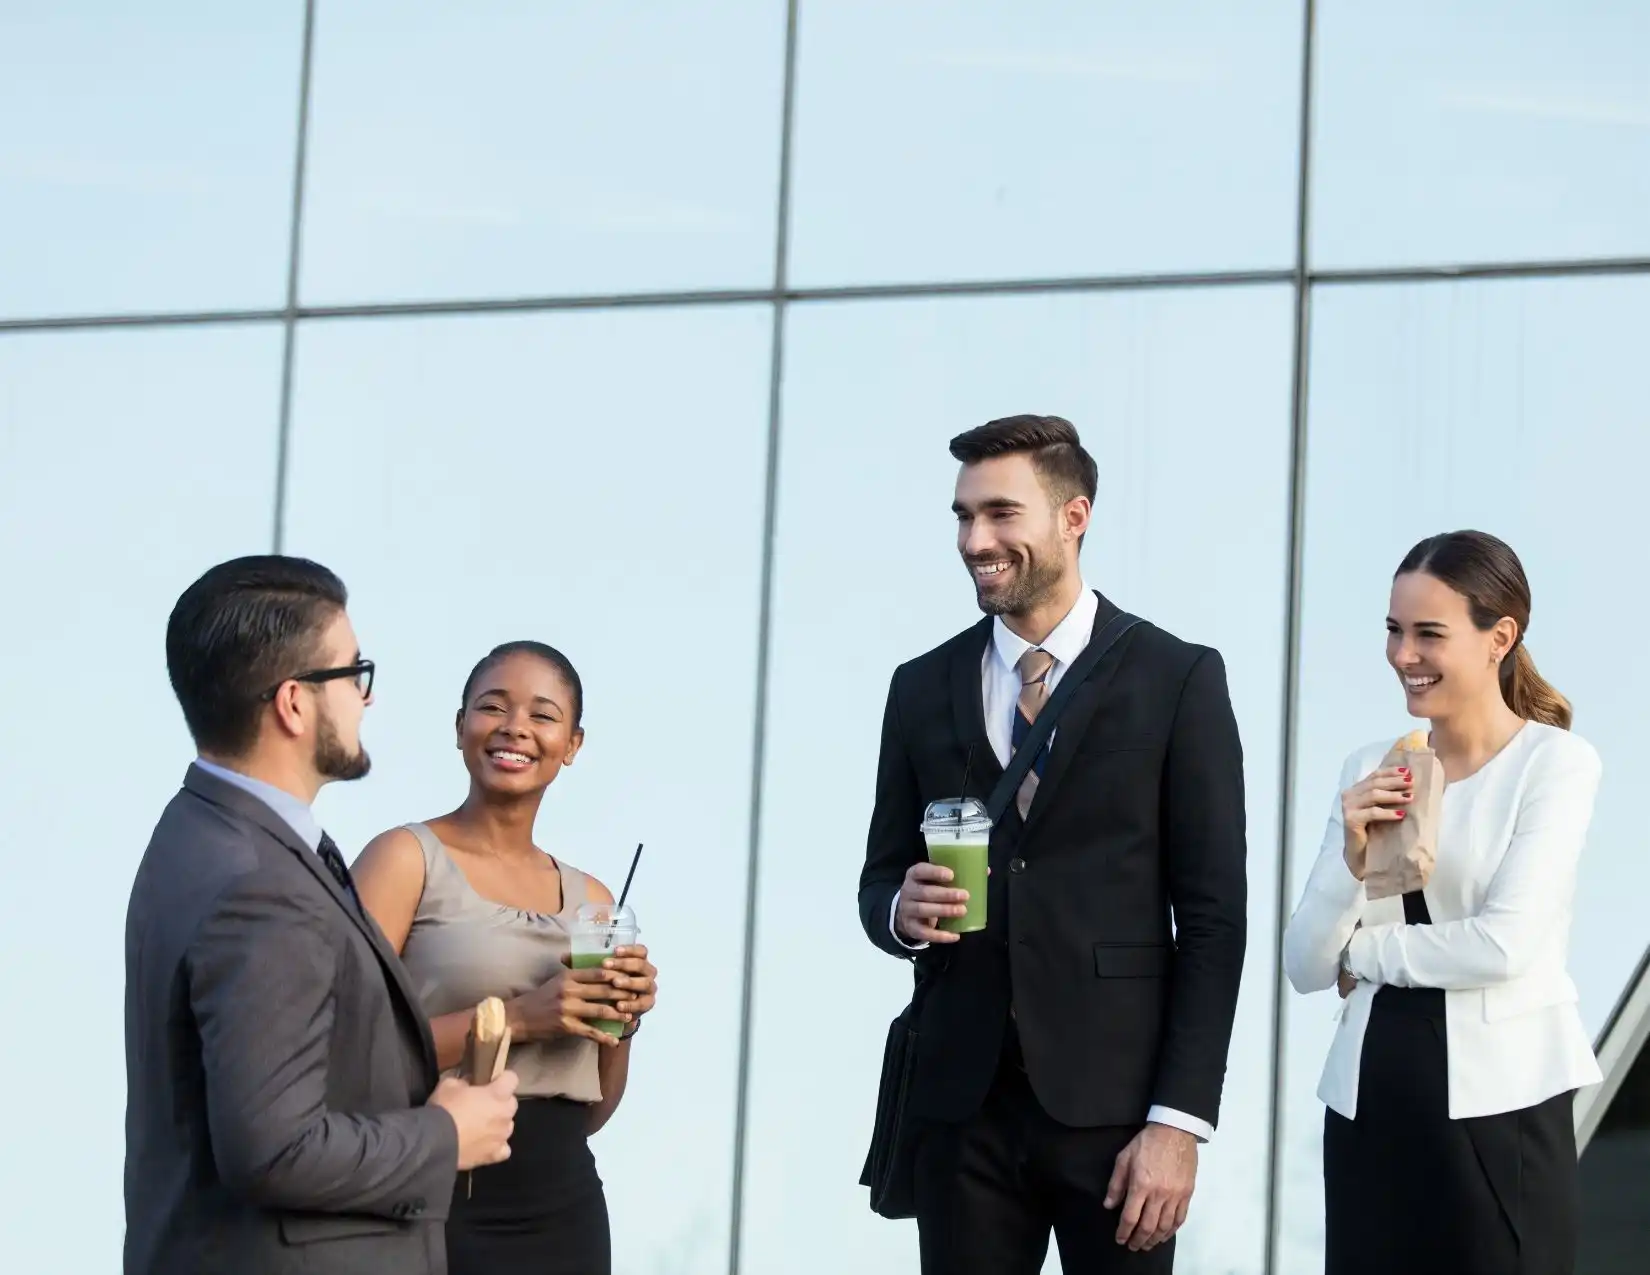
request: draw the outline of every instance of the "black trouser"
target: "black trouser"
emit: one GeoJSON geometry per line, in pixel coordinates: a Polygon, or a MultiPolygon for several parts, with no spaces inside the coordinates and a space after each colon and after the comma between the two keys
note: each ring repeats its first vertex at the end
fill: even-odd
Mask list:
{"type": "Polygon", "coordinates": [[[1132,1252],[1115,1240],[1122,1206],[1108,1210],[1102,1205],[1118,1154],[1139,1131],[1138,1127],[1069,1128],[1048,1117],[1033,1094],[1020,1057],[1013,1030],[984,1107],[966,1122],[930,1127],[918,1147],[914,1172],[922,1275],[1040,1275],[1053,1231],[1065,1275],[1165,1275],[1173,1269],[1173,1239],[1148,1252],[1132,1252]]]}
{"type": "Polygon", "coordinates": [[[448,1275],[497,1275],[502,1272],[537,1275],[608,1275],[611,1269],[609,1223],[603,1187],[587,1143],[590,1107],[565,1100],[525,1098],[520,1101],[508,1160],[475,1170],[472,1183],[460,1172],[447,1229],[448,1275]]]}

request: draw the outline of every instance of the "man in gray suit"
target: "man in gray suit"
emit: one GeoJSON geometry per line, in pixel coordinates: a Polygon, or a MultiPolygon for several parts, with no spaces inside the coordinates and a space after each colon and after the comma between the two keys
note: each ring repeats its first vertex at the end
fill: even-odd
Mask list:
{"type": "Polygon", "coordinates": [[[127,1078],[124,1269],[128,1275],[445,1272],[444,1226],[457,1171],[505,1159],[515,1110],[513,1074],[483,1088],[441,1080],[426,1019],[399,961],[360,906],[339,849],[317,824],[309,806],[325,782],[362,777],[370,766],[358,733],[371,693],[373,665],[360,656],[340,580],[324,567],[299,559],[265,555],[212,567],[179,598],[166,628],[167,671],[200,755],[160,819],[136,875],[127,912],[125,1017],[127,1078]]]}

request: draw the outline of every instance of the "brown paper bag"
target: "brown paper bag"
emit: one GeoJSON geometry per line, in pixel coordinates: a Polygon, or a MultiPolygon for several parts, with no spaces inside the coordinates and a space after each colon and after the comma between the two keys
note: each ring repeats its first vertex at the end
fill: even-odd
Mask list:
{"type": "Polygon", "coordinates": [[[502,999],[490,997],[477,1004],[467,1039],[462,1071],[471,1084],[488,1085],[503,1072],[507,1061],[511,1036],[502,999]]]}
{"type": "MultiPolygon", "coordinates": [[[[504,1072],[511,1040],[505,1008],[500,998],[488,997],[475,1006],[460,1072],[472,1085],[487,1085],[504,1072]]],[[[473,1197],[474,1169],[466,1174],[466,1197],[473,1197]]]]}
{"type": "Polygon", "coordinates": [[[1405,806],[1406,816],[1401,820],[1373,824],[1369,833],[1364,880],[1366,899],[1375,900],[1398,896],[1422,888],[1429,880],[1435,864],[1445,778],[1441,763],[1426,742],[1426,734],[1417,730],[1399,741],[1381,761],[1380,768],[1409,767],[1413,781],[1413,799],[1405,806]]]}

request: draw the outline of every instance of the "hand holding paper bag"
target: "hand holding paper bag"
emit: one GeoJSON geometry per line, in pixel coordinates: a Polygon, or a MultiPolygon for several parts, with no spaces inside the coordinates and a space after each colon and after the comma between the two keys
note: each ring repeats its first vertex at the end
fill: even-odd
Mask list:
{"type": "Polygon", "coordinates": [[[1428,744],[1426,733],[1418,730],[1398,741],[1383,759],[1382,770],[1396,768],[1405,772],[1411,784],[1402,819],[1370,824],[1363,878],[1367,900],[1376,900],[1399,896],[1426,886],[1435,865],[1444,785],[1442,764],[1428,744]]]}

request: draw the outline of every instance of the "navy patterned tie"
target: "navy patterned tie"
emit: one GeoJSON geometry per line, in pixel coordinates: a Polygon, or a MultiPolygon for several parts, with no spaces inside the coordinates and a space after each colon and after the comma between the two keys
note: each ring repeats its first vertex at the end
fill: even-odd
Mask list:
{"type": "MultiPolygon", "coordinates": [[[[1049,695],[1047,679],[1055,663],[1054,656],[1040,648],[1031,648],[1024,653],[1017,665],[1022,684],[1014,719],[1011,738],[1013,751],[1017,751],[1049,695]]],[[[1016,806],[1023,819],[1027,816],[1042,773],[1047,754],[1046,746],[1039,754],[1016,795],[1016,806]]]]}
{"type": "Polygon", "coordinates": [[[324,831],[316,852],[318,856],[342,889],[351,899],[358,911],[363,909],[347,866],[335,841],[324,831]]]}

